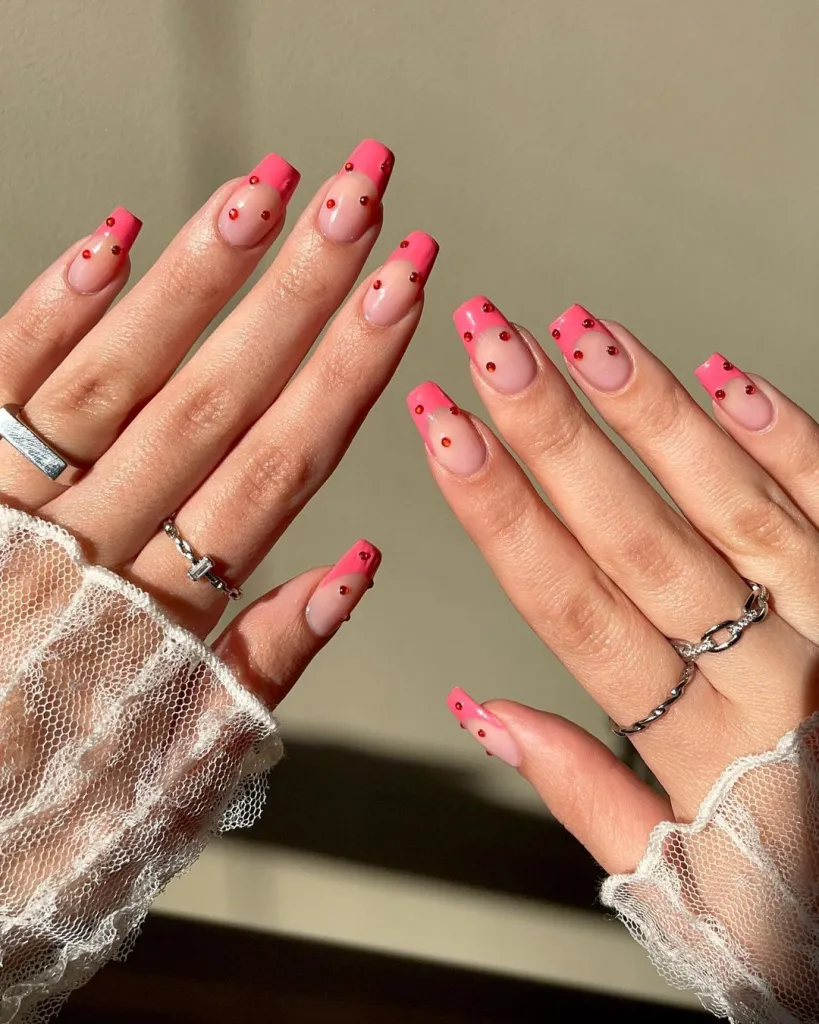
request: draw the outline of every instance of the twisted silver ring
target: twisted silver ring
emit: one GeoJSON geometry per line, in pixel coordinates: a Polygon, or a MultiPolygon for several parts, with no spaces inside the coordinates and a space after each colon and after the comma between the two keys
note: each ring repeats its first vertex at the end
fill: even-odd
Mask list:
{"type": "Polygon", "coordinates": [[[611,729],[617,736],[626,736],[644,731],[647,727],[665,715],[669,709],[683,694],[695,671],[697,659],[703,654],[724,652],[738,643],[746,629],[750,626],[765,619],[769,610],[769,593],[766,587],[746,579],[750,591],[739,618],[725,620],[707,629],[697,642],[668,639],[683,661],[683,666],[679,680],[666,699],[643,718],[628,726],[622,727],[610,720],[611,729]],[[728,634],[727,639],[720,642],[714,637],[723,632],[728,634]]]}
{"type": "Polygon", "coordinates": [[[192,564],[187,573],[188,578],[195,582],[205,579],[216,589],[226,594],[230,600],[238,600],[242,595],[241,589],[231,586],[222,578],[213,572],[214,561],[206,554],[199,557],[193,552],[190,544],[182,538],[172,516],[163,521],[162,526],[165,532],[173,541],[179,552],[192,564]]]}
{"type": "Polygon", "coordinates": [[[84,472],[81,468],[73,465],[24,421],[22,407],[14,404],[0,405],[0,438],[6,441],[33,465],[50,479],[64,486],[72,486],[84,472]]]}

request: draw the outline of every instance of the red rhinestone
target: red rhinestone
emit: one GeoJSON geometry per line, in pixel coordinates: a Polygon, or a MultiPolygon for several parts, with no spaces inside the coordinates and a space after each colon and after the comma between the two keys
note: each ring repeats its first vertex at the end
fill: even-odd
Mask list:
{"type": "Polygon", "coordinates": [[[495,756],[490,751],[486,750],[485,752],[487,756],[491,757],[495,756]]]}
{"type": "Polygon", "coordinates": [[[753,384],[748,384],[745,388],[746,394],[751,395],[755,394],[756,389],[753,384]]]}
{"type": "Polygon", "coordinates": [[[719,400],[724,399],[726,394],[723,389],[717,389],[715,393],[715,398],[719,400]]]}
{"type": "Polygon", "coordinates": [[[450,447],[452,442],[450,438],[446,437],[443,437],[441,441],[442,446],[446,448],[450,447]]]}
{"type": "Polygon", "coordinates": [[[455,703],[455,709],[459,711],[463,710],[463,706],[462,702],[459,701],[455,703]]]}
{"type": "Polygon", "coordinates": [[[496,364],[493,362],[488,362],[486,365],[486,370],[491,373],[495,372],[496,368],[496,364]]]}
{"type": "Polygon", "coordinates": [[[285,192],[289,192],[293,185],[292,179],[287,179],[284,183],[283,188],[285,192]]]}
{"type": "Polygon", "coordinates": [[[85,259],[90,259],[92,255],[92,252],[88,249],[84,249],[82,252],[82,257],[85,259]]]}
{"type": "Polygon", "coordinates": [[[344,169],[348,172],[353,171],[354,167],[353,163],[348,161],[345,165],[344,169]]]}
{"type": "Polygon", "coordinates": [[[235,208],[231,208],[228,215],[231,220],[237,219],[239,215],[239,211],[235,208]]]}
{"type": "Polygon", "coordinates": [[[579,350],[575,350],[573,353],[573,356],[575,360],[582,360],[583,356],[583,352],[579,350]]]}
{"type": "Polygon", "coordinates": [[[451,406],[449,411],[453,416],[457,416],[460,415],[460,409],[456,406],[452,405],[454,406],[451,406]]]}
{"type": "Polygon", "coordinates": [[[402,240],[399,247],[403,249],[404,248],[408,248],[409,244],[408,240],[402,240]]]}
{"type": "Polygon", "coordinates": [[[387,173],[391,172],[391,166],[388,161],[380,164],[380,168],[382,172],[387,173]]]}
{"type": "Polygon", "coordinates": [[[409,278],[410,282],[414,283],[418,281],[419,279],[419,274],[415,271],[410,274],[409,278]]]}
{"type": "Polygon", "coordinates": [[[345,596],[349,594],[350,588],[346,585],[341,585],[339,588],[339,595],[345,596]]]}
{"type": "Polygon", "coordinates": [[[558,340],[560,336],[560,332],[557,328],[553,329],[551,333],[553,338],[558,340]]]}
{"type": "Polygon", "coordinates": [[[615,356],[619,354],[619,350],[615,345],[611,345],[607,347],[607,353],[612,356],[615,356]]]}
{"type": "Polygon", "coordinates": [[[359,201],[362,206],[366,206],[368,205],[370,201],[370,197],[365,195],[361,196],[359,201]]]}
{"type": "Polygon", "coordinates": [[[495,306],[491,302],[487,302],[482,305],[482,311],[486,313],[490,313],[495,311],[495,306]]]}
{"type": "Polygon", "coordinates": [[[589,318],[585,318],[582,322],[582,326],[585,328],[589,328],[594,326],[594,320],[589,318]]]}
{"type": "Polygon", "coordinates": [[[420,404],[419,404],[415,406],[415,410],[414,410],[417,415],[421,415],[424,411],[424,406],[420,404]]]}
{"type": "Polygon", "coordinates": [[[500,340],[505,341],[509,341],[511,336],[509,331],[504,330],[499,333],[500,340]]]}
{"type": "Polygon", "coordinates": [[[270,219],[271,214],[269,210],[263,210],[260,215],[262,219],[266,221],[270,219]]]}
{"type": "Polygon", "coordinates": [[[254,185],[258,184],[260,179],[257,175],[251,175],[249,179],[249,183],[250,185],[254,185]]]}
{"type": "Polygon", "coordinates": [[[330,209],[334,208],[337,202],[333,199],[331,198],[327,200],[326,205],[327,208],[330,209]]]}
{"type": "Polygon", "coordinates": [[[725,371],[729,371],[734,369],[734,365],[730,362],[728,361],[724,361],[723,364],[723,368],[725,371]]]}
{"type": "Polygon", "coordinates": [[[486,734],[485,730],[481,729],[479,729],[477,735],[481,738],[485,738],[486,734]]]}
{"type": "Polygon", "coordinates": [[[121,248],[117,243],[111,247],[111,253],[117,257],[121,252],[121,248]]]}
{"type": "Polygon", "coordinates": [[[114,226],[116,222],[114,217],[110,216],[106,219],[106,225],[110,227],[114,226]]]}
{"type": "Polygon", "coordinates": [[[462,729],[464,729],[466,728],[464,724],[463,723],[459,723],[459,727],[462,729]]]}
{"type": "Polygon", "coordinates": [[[473,340],[473,333],[468,331],[464,333],[463,338],[464,336],[464,341],[469,342],[473,340]]]}
{"type": "Polygon", "coordinates": [[[381,288],[382,284],[381,280],[378,279],[374,281],[373,285],[373,289],[377,290],[381,288]]]}
{"type": "Polygon", "coordinates": [[[363,561],[368,561],[371,556],[369,552],[363,551],[359,551],[359,558],[363,561]]]}

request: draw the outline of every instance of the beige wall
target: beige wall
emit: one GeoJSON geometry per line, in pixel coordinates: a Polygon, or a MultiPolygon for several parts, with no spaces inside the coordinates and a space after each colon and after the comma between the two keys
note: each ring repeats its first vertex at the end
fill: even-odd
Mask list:
{"type": "MultiPolygon", "coordinates": [[[[537,332],[573,300],[628,323],[683,377],[717,346],[810,404],[819,365],[813,323],[819,229],[816,98],[819,93],[819,9],[813,0],[505,0],[223,0],[62,0],[58,3],[5,0],[0,6],[0,96],[3,105],[0,210],[5,244],[0,298],[5,306],[39,268],[119,202],[133,208],[147,223],[134,257],[135,272],[144,270],[179,223],[225,178],[241,172],[269,148],[281,151],[303,171],[302,200],[365,134],[382,138],[397,152],[398,164],[386,206],[386,228],[371,265],[408,229],[434,232],[443,247],[423,323],[403,366],[335,477],[299,520],[249,588],[252,595],[308,565],[329,560],[360,534],[372,537],[386,552],[378,589],[309,672],[283,711],[286,732],[298,740],[350,744],[369,754],[432,766],[426,784],[458,785],[496,806],[541,813],[524,784],[461,737],[442,705],[448,686],[461,682],[482,699],[500,694],[554,709],[605,735],[604,718],[518,619],[434,490],[402,401],[409,386],[432,375],[465,405],[478,406],[448,314],[457,303],[480,289],[537,332]]],[[[543,903],[458,885],[457,866],[491,841],[480,831],[454,838],[450,876],[432,884],[409,872],[371,870],[334,858],[279,851],[274,844],[223,843],[165,897],[166,908],[185,912],[627,991],[662,991],[638,951],[613,924],[543,903]]],[[[424,844],[427,821],[418,814],[415,841],[424,844]]],[[[298,785],[298,760],[288,769],[298,785]]]]}

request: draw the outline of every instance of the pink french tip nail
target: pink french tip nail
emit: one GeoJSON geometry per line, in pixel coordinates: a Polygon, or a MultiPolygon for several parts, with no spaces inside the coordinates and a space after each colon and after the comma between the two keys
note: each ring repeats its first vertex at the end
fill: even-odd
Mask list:
{"type": "Polygon", "coordinates": [[[394,154],[378,140],[368,139],[360,143],[350,155],[339,173],[330,185],[324,198],[318,218],[319,228],[326,237],[335,242],[346,243],[359,239],[373,222],[375,213],[386,189],[395,160],[394,154]]]}
{"type": "Polygon", "coordinates": [[[604,392],[620,391],[629,381],[633,374],[633,363],[628,353],[605,326],[581,305],[575,304],[570,307],[550,325],[551,334],[571,366],[593,387],[604,392]]]}
{"type": "Polygon", "coordinates": [[[774,417],[774,408],[769,398],[755,385],[751,379],[721,354],[715,353],[695,371],[695,375],[718,406],[739,425],[750,431],[760,431],[770,426],[774,417]]]}
{"type": "Polygon", "coordinates": [[[469,418],[435,383],[427,382],[412,390],[407,398],[407,405],[411,416],[428,449],[437,461],[458,476],[469,477],[478,471],[486,460],[486,445],[469,418]]]}
{"type": "Polygon", "coordinates": [[[431,236],[420,231],[413,231],[403,239],[376,274],[363,301],[363,316],[375,326],[386,327],[398,323],[416,304],[430,275],[439,251],[438,243],[431,236]]]}
{"type": "Polygon", "coordinates": [[[531,351],[518,332],[491,301],[485,296],[475,296],[454,310],[453,319],[457,330],[471,358],[482,378],[497,391],[510,394],[522,391],[533,381],[537,371],[537,365],[531,351]]]}
{"type": "Polygon", "coordinates": [[[459,722],[489,753],[498,757],[513,767],[517,767],[521,764],[522,756],[517,744],[502,722],[493,714],[476,702],[462,688],[454,688],[447,698],[447,705],[459,722]]]}
{"type": "Polygon", "coordinates": [[[142,221],[123,207],[117,207],[101,224],[72,262],[68,271],[68,281],[72,288],[83,294],[96,294],[109,284],[120,271],[122,261],[134,244],[142,227],[142,221]]]}
{"type": "Polygon", "coordinates": [[[300,173],[278,154],[269,154],[251,171],[234,191],[221,210],[218,219],[218,229],[225,241],[236,247],[247,248],[256,245],[281,221],[284,211],[300,180],[300,173]]]}
{"type": "Polygon", "coordinates": [[[373,578],[381,562],[381,551],[366,540],[359,540],[321,580],[309,601],[305,614],[308,625],[313,632],[320,637],[327,637],[334,633],[348,617],[366,592],[372,585],[373,578]]]}

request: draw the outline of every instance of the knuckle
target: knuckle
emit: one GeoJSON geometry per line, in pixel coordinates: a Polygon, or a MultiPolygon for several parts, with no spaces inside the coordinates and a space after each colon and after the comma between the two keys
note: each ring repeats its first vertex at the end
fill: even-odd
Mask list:
{"type": "Polygon", "coordinates": [[[332,298],[334,290],[326,276],[313,261],[304,260],[279,270],[276,274],[270,297],[278,310],[283,302],[286,307],[304,306],[321,311],[333,306],[332,298]]]}
{"type": "Polygon", "coordinates": [[[241,502],[269,515],[272,508],[285,515],[295,507],[300,507],[304,500],[317,489],[318,483],[316,471],[312,461],[306,452],[301,449],[268,441],[259,444],[240,464],[236,491],[241,502]]]}
{"type": "Polygon", "coordinates": [[[241,408],[241,402],[221,383],[207,381],[198,383],[196,388],[175,405],[171,417],[170,431],[178,441],[195,443],[199,445],[209,443],[221,435],[227,435],[235,418],[235,410],[241,408]]]}
{"type": "Polygon", "coordinates": [[[573,580],[571,591],[556,599],[556,620],[560,644],[563,650],[577,654],[585,660],[599,663],[609,659],[616,639],[616,615],[612,596],[598,577],[588,582],[586,586],[578,587],[573,580]]]}
{"type": "Polygon", "coordinates": [[[730,556],[738,560],[752,556],[758,556],[761,549],[770,554],[791,552],[796,535],[803,531],[797,512],[786,507],[788,503],[784,495],[775,495],[758,491],[750,494],[746,493],[725,512],[725,524],[719,544],[730,556]]]}
{"type": "Polygon", "coordinates": [[[206,254],[195,250],[168,259],[161,267],[161,277],[163,293],[169,303],[177,304],[182,299],[187,308],[211,309],[220,307],[232,290],[232,281],[218,261],[208,261],[206,254]]]}
{"type": "Polygon", "coordinates": [[[675,383],[650,389],[644,393],[643,401],[639,408],[640,433],[651,435],[652,445],[656,447],[658,442],[670,437],[685,437],[685,425],[689,418],[693,405],[691,398],[681,386],[675,383]]]}
{"type": "Polygon", "coordinates": [[[655,590],[663,590],[685,575],[687,566],[690,562],[690,545],[681,534],[691,532],[681,518],[666,505],[664,511],[660,508],[650,521],[650,527],[641,531],[630,529],[617,534],[617,561],[642,583],[647,583],[655,590]]]}
{"type": "Polygon", "coordinates": [[[541,423],[529,433],[529,437],[520,445],[522,457],[528,462],[552,462],[564,456],[573,456],[581,446],[589,422],[580,408],[576,410],[559,415],[550,418],[548,424],[541,423]]]}
{"type": "Polygon", "coordinates": [[[69,413],[100,419],[120,419],[126,414],[131,405],[132,399],[124,379],[103,369],[86,368],[61,381],[59,397],[55,402],[47,401],[50,406],[61,406],[69,413]]]}

